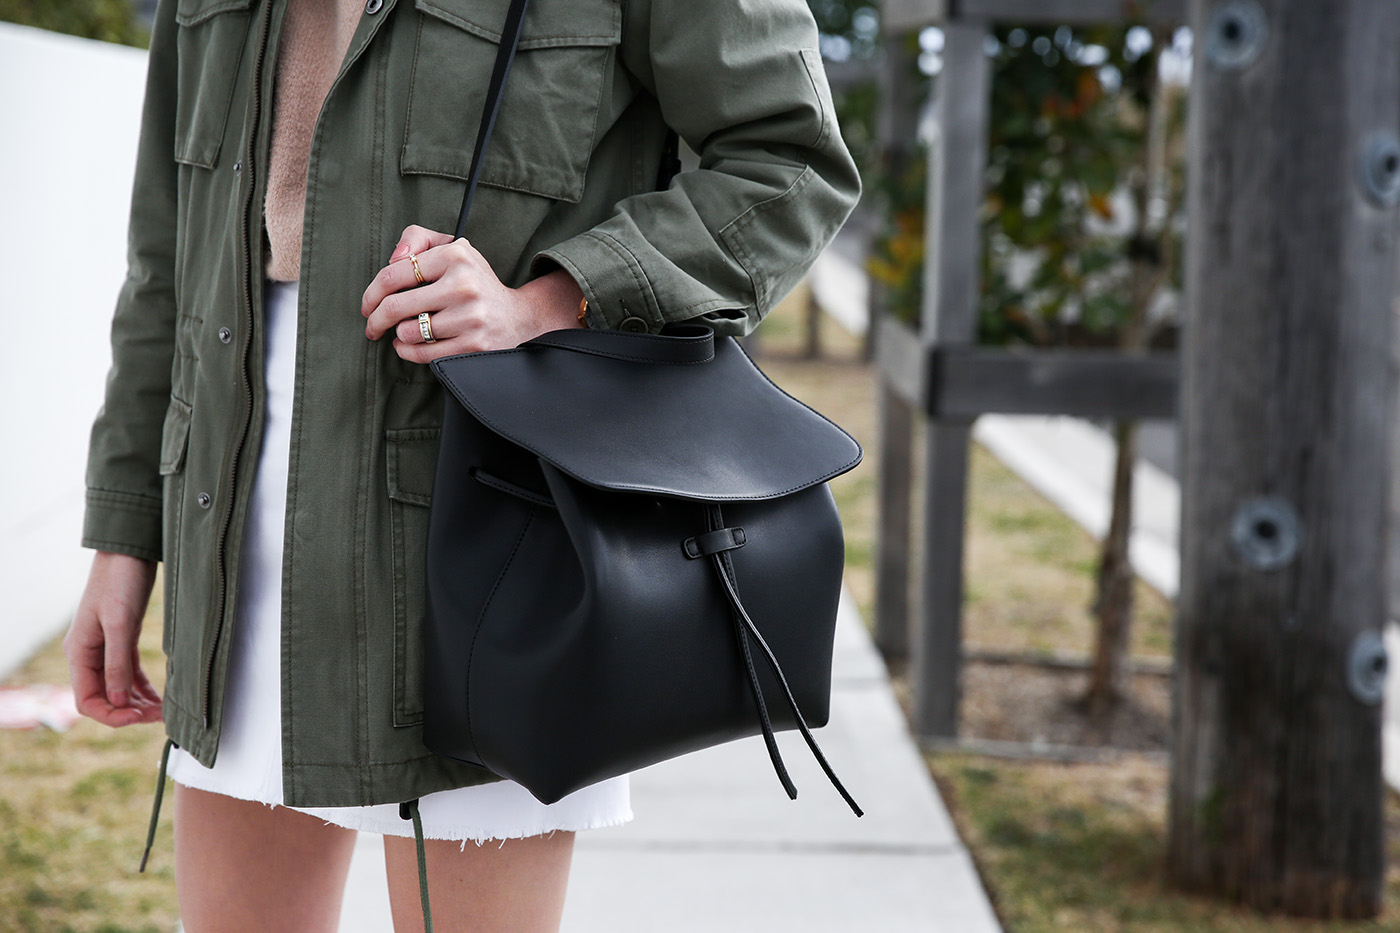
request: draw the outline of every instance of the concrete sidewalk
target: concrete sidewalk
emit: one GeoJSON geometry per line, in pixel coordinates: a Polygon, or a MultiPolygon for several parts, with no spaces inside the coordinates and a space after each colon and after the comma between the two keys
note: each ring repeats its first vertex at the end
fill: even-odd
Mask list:
{"type": "MultiPolygon", "coordinates": [[[[861,820],[850,813],[795,732],[781,735],[780,746],[801,796],[789,802],[775,776],[760,738],[688,755],[635,774],[631,788],[636,819],[625,827],[580,834],[563,926],[564,933],[729,933],[802,931],[806,933],[996,933],[1000,930],[979,879],[912,742],[882,665],[853,606],[844,599],[838,628],[831,723],[816,734],[831,763],[867,813],[861,820]]],[[[355,853],[341,933],[382,933],[391,929],[379,839],[365,835],[355,853]]]]}

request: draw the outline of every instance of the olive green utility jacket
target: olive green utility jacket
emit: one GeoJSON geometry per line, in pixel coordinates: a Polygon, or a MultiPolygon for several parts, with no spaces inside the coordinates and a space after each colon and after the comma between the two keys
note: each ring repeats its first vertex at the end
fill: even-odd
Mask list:
{"type": "MultiPolygon", "coordinates": [[[[307,178],[282,591],[282,737],[285,802],[297,806],[363,805],[399,801],[492,776],[434,756],[421,743],[420,637],[424,612],[424,551],[443,395],[428,368],[399,360],[389,342],[365,339],[360,296],[410,224],[453,231],[508,0],[369,0],[315,127],[307,178]]],[[[668,322],[697,318],[725,333],[745,333],[789,290],[840,226],[858,197],[858,175],[841,139],[817,47],[818,33],[804,0],[533,0],[466,234],[509,286],[562,266],[588,298],[590,326],[654,332],[668,322]],[[699,168],[654,191],[668,124],[700,156],[699,168]]],[[[217,757],[240,564],[238,559],[263,419],[262,207],[267,176],[274,69],[285,0],[161,0],[154,26],[129,232],[129,273],[116,307],[106,398],[91,435],[84,545],[164,561],[166,682],[163,717],[170,738],[207,766],[217,757]]],[[[596,397],[601,410],[634,403],[627,397],[596,397]]]]}

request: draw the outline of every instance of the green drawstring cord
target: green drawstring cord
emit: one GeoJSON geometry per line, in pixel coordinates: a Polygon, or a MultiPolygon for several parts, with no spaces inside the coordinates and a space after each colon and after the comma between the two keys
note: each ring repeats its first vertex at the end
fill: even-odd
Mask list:
{"type": "Polygon", "coordinates": [[[413,821],[419,878],[421,904],[424,920],[424,933],[433,933],[433,927],[427,876],[425,845],[420,812],[417,799],[400,804],[400,818],[413,821]]]}
{"type": "Polygon", "coordinates": [[[158,780],[148,830],[145,846],[138,871],[144,873],[153,846],[165,787],[168,764],[170,753],[175,744],[172,740],[166,739],[159,768],[158,780]]]}

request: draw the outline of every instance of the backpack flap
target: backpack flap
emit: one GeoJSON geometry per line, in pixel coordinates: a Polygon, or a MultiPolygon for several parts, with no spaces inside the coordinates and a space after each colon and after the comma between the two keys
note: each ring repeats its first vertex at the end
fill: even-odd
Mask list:
{"type": "Polygon", "coordinates": [[[847,433],[770,382],[732,338],[716,339],[708,327],[686,326],[667,336],[586,330],[552,332],[514,349],[455,356],[434,361],[431,368],[453,397],[489,430],[527,449],[572,478],[598,488],[718,502],[779,498],[831,479],[859,464],[862,449],[847,433]]]}

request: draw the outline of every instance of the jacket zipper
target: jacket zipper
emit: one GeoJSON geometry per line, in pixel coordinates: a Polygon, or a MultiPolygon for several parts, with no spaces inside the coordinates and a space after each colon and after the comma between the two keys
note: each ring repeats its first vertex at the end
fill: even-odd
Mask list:
{"type": "Polygon", "coordinates": [[[250,425],[253,405],[249,359],[254,320],[253,290],[256,286],[252,266],[252,239],[250,219],[258,181],[256,174],[256,154],[261,115],[261,91],[263,67],[269,41],[273,1],[266,0],[262,19],[260,43],[253,71],[253,112],[245,161],[248,190],[242,209],[243,260],[245,267],[245,309],[248,323],[241,346],[239,374],[242,393],[242,418],[232,457],[229,462],[226,502],[222,515],[217,548],[218,597],[215,602],[219,613],[206,661],[201,688],[201,716],[204,729],[209,729],[213,670],[227,614],[228,578],[226,563],[226,548],[234,504],[234,492],[239,463],[250,425]]]}

